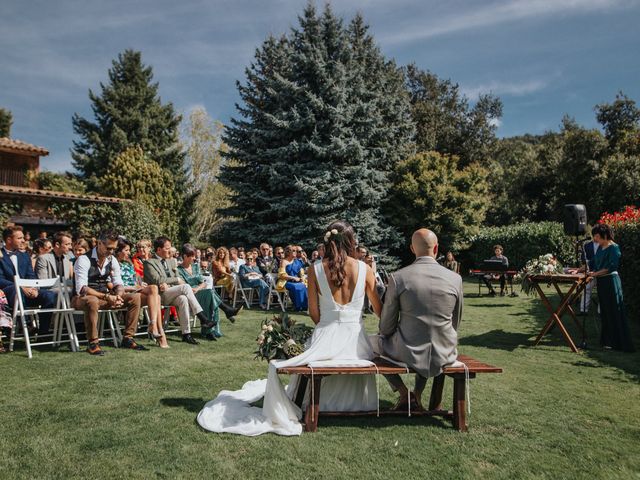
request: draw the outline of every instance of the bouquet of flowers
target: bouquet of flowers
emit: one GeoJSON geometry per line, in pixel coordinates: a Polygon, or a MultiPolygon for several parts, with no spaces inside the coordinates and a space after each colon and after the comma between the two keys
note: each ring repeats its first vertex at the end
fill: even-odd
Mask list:
{"type": "Polygon", "coordinates": [[[313,332],[313,328],[302,324],[296,324],[295,320],[290,320],[286,312],[281,315],[277,315],[269,319],[264,320],[261,325],[261,331],[256,340],[259,349],[255,352],[255,359],[273,360],[286,359],[299,355],[304,351],[304,345],[311,336],[313,332]]]}
{"type": "Polygon", "coordinates": [[[563,274],[563,267],[552,254],[546,254],[528,261],[523,269],[518,274],[516,278],[521,284],[521,290],[529,295],[534,291],[534,286],[529,277],[533,275],[546,275],[563,274]]]}

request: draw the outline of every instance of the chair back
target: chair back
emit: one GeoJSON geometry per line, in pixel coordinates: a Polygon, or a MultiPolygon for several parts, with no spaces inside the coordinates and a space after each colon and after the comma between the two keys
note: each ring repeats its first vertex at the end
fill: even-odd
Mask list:
{"type": "Polygon", "coordinates": [[[23,288],[31,288],[46,289],[54,291],[57,294],[56,309],[65,309],[69,307],[65,300],[65,296],[66,290],[59,277],[47,279],[21,279],[17,273],[14,277],[15,292],[14,311],[14,315],[24,315],[26,310],[21,293],[23,288]]]}

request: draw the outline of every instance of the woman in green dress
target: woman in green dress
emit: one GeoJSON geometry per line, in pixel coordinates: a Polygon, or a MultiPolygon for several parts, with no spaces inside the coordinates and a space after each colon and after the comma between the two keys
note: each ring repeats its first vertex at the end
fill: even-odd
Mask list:
{"type": "Polygon", "coordinates": [[[613,242],[613,233],[610,226],[603,224],[598,224],[592,230],[592,239],[600,245],[594,259],[595,270],[589,274],[597,280],[597,287],[600,306],[601,332],[601,344],[606,348],[630,352],[634,350],[624,304],[622,285],[618,271],[621,254],[619,246],[613,242]]]}
{"type": "Polygon", "coordinates": [[[198,264],[194,262],[196,254],[195,250],[190,245],[186,244],[182,249],[183,262],[178,268],[178,272],[185,282],[191,286],[198,302],[203,309],[204,314],[213,321],[214,325],[212,328],[201,327],[201,334],[208,340],[213,341],[222,336],[220,329],[219,311],[218,307],[222,303],[220,298],[212,289],[208,289],[203,276],[198,264]]]}
{"type": "Polygon", "coordinates": [[[214,326],[210,328],[202,328],[200,333],[208,340],[214,341],[218,338],[223,336],[220,329],[219,309],[223,311],[231,323],[235,322],[235,317],[243,307],[235,309],[224,303],[214,290],[208,287],[205,281],[199,266],[195,261],[196,251],[194,247],[189,244],[184,244],[181,251],[183,262],[178,268],[178,272],[185,282],[192,287],[194,293],[205,315],[212,320],[214,326]]]}

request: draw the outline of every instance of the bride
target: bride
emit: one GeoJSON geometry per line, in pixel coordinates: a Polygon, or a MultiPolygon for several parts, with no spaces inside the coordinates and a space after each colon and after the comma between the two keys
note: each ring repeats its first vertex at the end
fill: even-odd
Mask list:
{"type": "MultiPolygon", "coordinates": [[[[303,411],[292,401],[299,379],[293,375],[288,386],[283,386],[277,373],[277,368],[305,365],[320,367],[343,366],[370,366],[374,355],[364,328],[362,314],[365,294],[368,298],[376,315],[380,317],[382,306],[377,293],[374,273],[366,264],[353,258],[356,247],[355,234],[351,225],[343,221],[336,221],[330,225],[324,237],[326,257],[312,265],[308,273],[309,313],[316,327],[302,354],[287,360],[270,361],[267,380],[249,381],[239,391],[222,391],[216,399],[207,403],[197,417],[198,423],[207,430],[252,436],[270,432],[282,435],[300,435],[302,431],[300,420],[303,411]],[[250,405],[264,397],[263,409],[250,405]]],[[[327,411],[350,411],[375,410],[378,401],[374,375],[334,375],[323,378],[319,409],[327,411]]]]}

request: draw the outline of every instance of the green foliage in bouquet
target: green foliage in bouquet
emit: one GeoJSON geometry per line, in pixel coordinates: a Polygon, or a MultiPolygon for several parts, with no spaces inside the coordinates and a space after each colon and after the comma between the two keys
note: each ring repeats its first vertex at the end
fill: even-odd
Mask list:
{"type": "Polygon", "coordinates": [[[265,319],[261,325],[261,331],[256,340],[258,348],[255,354],[255,359],[274,360],[281,360],[291,358],[304,352],[304,345],[311,336],[313,332],[313,328],[302,324],[296,324],[295,320],[290,319],[286,312],[281,315],[276,315],[269,319],[265,319]]]}
{"type": "Polygon", "coordinates": [[[550,276],[563,273],[563,267],[553,254],[546,254],[528,261],[523,269],[519,273],[515,279],[520,281],[521,285],[521,290],[528,295],[535,294],[535,288],[534,283],[531,283],[530,276],[535,275],[546,275],[550,276]]]}

